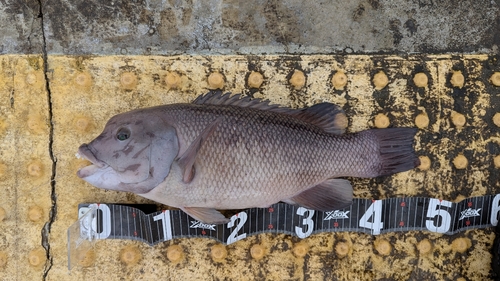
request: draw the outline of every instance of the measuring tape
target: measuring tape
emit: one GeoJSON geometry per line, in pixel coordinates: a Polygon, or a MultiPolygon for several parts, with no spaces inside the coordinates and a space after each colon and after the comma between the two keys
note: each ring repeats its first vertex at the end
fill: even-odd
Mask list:
{"type": "Polygon", "coordinates": [[[206,224],[192,218],[180,210],[166,210],[147,214],[143,209],[156,210],[156,205],[79,204],[79,220],[68,229],[68,264],[69,270],[77,263],[78,259],[90,249],[93,241],[104,239],[128,239],[141,241],[152,245],[177,238],[194,237],[204,237],[214,239],[225,244],[230,244],[255,234],[264,233],[283,233],[303,238],[319,232],[338,232],[345,231],[360,232],[376,235],[383,233],[401,231],[424,230],[451,235],[468,229],[489,227],[497,225],[500,211],[500,194],[467,198],[458,203],[432,198],[415,197],[405,198],[393,198],[380,200],[354,199],[352,205],[348,208],[323,212],[283,203],[274,204],[268,208],[253,208],[235,214],[227,224],[206,224]]]}
{"type": "Polygon", "coordinates": [[[319,232],[338,232],[345,231],[360,232],[376,235],[389,232],[419,230],[425,230],[449,235],[469,229],[495,226],[498,222],[500,207],[500,194],[468,198],[458,203],[432,198],[394,198],[379,200],[355,199],[349,208],[325,212],[312,210],[283,203],[274,204],[268,208],[254,208],[246,210],[232,216],[227,224],[216,225],[199,222],[180,210],[166,210],[147,214],[138,208],[126,205],[110,204],[79,204],[79,221],[76,226],[80,240],[121,239],[129,239],[142,241],[151,245],[177,238],[192,237],[205,237],[214,239],[225,244],[230,244],[254,234],[266,232],[271,233],[284,233],[304,238],[319,232]]]}

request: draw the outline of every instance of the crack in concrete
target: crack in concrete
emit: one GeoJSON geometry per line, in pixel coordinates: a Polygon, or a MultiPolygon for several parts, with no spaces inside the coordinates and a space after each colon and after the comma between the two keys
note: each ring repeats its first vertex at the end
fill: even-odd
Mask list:
{"type": "Polygon", "coordinates": [[[38,0],[39,8],[39,17],[41,22],[42,40],[42,49],[43,67],[46,91],[47,91],[48,112],[49,124],[49,143],[48,147],[49,151],[49,156],[52,162],[52,170],[50,182],[51,190],[51,197],[52,205],[49,214],[49,220],[44,225],[41,231],[41,243],[45,250],[47,259],[44,269],[42,280],[46,280],[49,272],[53,265],[53,258],[49,239],[52,225],[54,223],[57,213],[57,206],[56,183],[55,179],[56,175],[56,168],[57,160],[53,152],[54,130],[53,115],[52,100],[52,96],[50,87],[50,83],[48,75],[48,60],[46,39],[47,40],[44,27],[44,18],[42,0],[38,0]]]}

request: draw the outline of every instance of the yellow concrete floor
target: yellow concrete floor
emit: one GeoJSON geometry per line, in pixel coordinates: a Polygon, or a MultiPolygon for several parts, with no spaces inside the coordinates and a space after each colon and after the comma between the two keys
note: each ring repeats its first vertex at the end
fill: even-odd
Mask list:
{"type": "Polygon", "coordinates": [[[112,115],[135,108],[178,102],[189,102],[209,89],[219,87],[226,91],[268,99],[275,103],[296,108],[327,101],[342,105],[348,114],[350,132],[385,126],[419,126],[415,150],[430,165],[382,179],[353,181],[355,197],[375,199],[416,196],[439,198],[456,202],[468,197],[500,193],[499,173],[500,157],[490,152],[500,145],[499,121],[500,117],[500,65],[493,57],[478,55],[412,56],[408,57],[355,55],[349,56],[178,56],[174,57],[124,56],[87,57],[49,56],[46,76],[41,56],[8,55],[0,57],[0,186],[3,192],[0,201],[0,280],[190,280],[196,279],[221,280],[487,280],[490,269],[490,251],[494,237],[491,229],[472,230],[451,236],[425,232],[392,233],[375,236],[353,233],[320,233],[303,240],[285,235],[259,234],[226,246],[207,239],[177,239],[151,247],[139,242],[116,240],[98,241],[92,251],[71,272],[67,270],[66,231],[78,218],[77,205],[83,202],[129,203],[153,203],[132,194],[100,190],[79,179],[74,173],[86,162],[75,157],[78,146],[93,139],[112,115]],[[57,212],[48,237],[49,253],[42,247],[42,230],[50,218],[52,186],[55,190],[57,212]],[[50,184],[54,166],[50,151],[56,160],[54,184],[50,184]]]}

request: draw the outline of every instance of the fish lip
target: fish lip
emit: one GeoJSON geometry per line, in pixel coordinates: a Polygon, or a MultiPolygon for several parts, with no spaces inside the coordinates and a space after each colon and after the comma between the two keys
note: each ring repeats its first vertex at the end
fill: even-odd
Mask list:
{"type": "Polygon", "coordinates": [[[79,156],[80,157],[91,162],[92,164],[101,169],[105,168],[109,165],[102,161],[98,159],[97,158],[92,150],[91,146],[87,144],[82,144],[79,148],[78,150],[77,157],[79,156]]]}

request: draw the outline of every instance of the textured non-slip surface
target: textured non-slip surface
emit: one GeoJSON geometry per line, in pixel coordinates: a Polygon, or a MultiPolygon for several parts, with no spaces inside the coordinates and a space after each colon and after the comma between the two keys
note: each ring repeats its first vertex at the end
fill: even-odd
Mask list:
{"type": "Polygon", "coordinates": [[[347,130],[353,132],[376,127],[418,127],[415,149],[425,164],[418,169],[388,177],[370,180],[352,179],[355,197],[379,199],[394,197],[426,196],[457,202],[467,197],[499,193],[500,115],[500,64],[495,56],[396,56],[180,56],[176,57],[106,56],[49,56],[45,75],[41,56],[0,56],[0,185],[5,194],[0,201],[0,280],[74,280],[95,279],[118,280],[186,279],[243,280],[281,279],[290,280],[461,280],[488,280],[490,272],[491,248],[494,236],[492,229],[473,230],[449,236],[426,232],[392,233],[375,236],[354,233],[316,234],[303,240],[285,235],[261,234],[224,246],[207,239],[178,239],[151,247],[143,243],[119,240],[99,241],[70,273],[67,268],[66,230],[77,218],[77,204],[83,202],[152,203],[132,194],[99,190],[79,179],[75,173],[85,162],[74,157],[78,146],[96,137],[112,115],[135,108],[177,102],[189,102],[211,88],[221,87],[226,91],[269,99],[274,103],[297,108],[327,101],[340,105],[346,112],[349,122],[347,130]],[[247,81],[253,72],[261,73],[263,81],[259,88],[247,81]]]}

